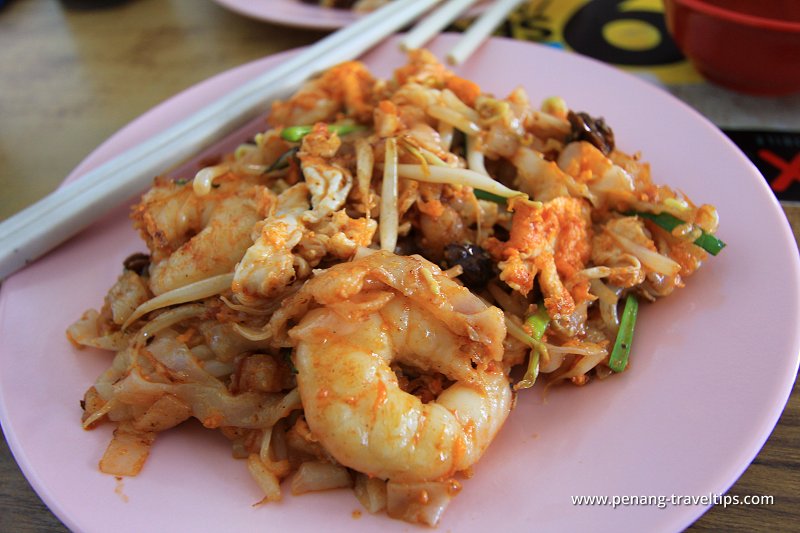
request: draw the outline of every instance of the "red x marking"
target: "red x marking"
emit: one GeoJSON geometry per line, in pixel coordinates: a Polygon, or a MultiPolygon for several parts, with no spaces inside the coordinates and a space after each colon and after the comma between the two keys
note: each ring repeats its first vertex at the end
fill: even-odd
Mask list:
{"type": "Polygon", "coordinates": [[[769,163],[780,170],[780,174],[770,184],[774,192],[785,192],[794,181],[800,182],[800,153],[796,154],[791,162],[786,161],[769,150],[763,149],[758,151],[758,156],[763,160],[769,163]]]}

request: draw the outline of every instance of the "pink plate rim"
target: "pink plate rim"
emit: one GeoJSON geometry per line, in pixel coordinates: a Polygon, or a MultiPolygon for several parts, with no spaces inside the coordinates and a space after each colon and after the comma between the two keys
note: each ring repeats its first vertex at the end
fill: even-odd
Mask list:
{"type": "MultiPolygon", "coordinates": [[[[656,182],[673,183],[699,202],[711,202],[719,207],[727,248],[690,279],[682,291],[643,310],[630,371],[611,380],[573,388],[523,395],[505,428],[479,464],[439,526],[442,531],[485,531],[490,525],[517,528],[536,526],[541,530],[681,530],[698,518],[709,506],[635,507],[574,507],[568,500],[568,494],[723,494],[754,459],[779,418],[797,374],[800,349],[800,263],[793,234],[776,199],[754,167],[716,127],[686,105],[646,82],[589,59],[543,46],[494,38],[457,72],[500,95],[522,83],[535,102],[556,93],[577,109],[605,115],[624,151],[642,150],[644,159],[651,162],[656,182]],[[517,67],[510,76],[505,66],[512,57],[517,67]]],[[[126,503],[120,503],[113,481],[95,471],[109,431],[80,432],[77,401],[105,364],[93,353],[76,353],[59,334],[87,307],[97,306],[116,275],[119,258],[139,249],[124,206],[50,254],[5,281],[0,292],[0,417],[10,448],[28,480],[47,505],[73,531],[102,531],[112,518],[119,531],[200,527],[251,530],[265,523],[355,531],[415,529],[380,517],[351,518],[350,511],[358,507],[351,495],[327,494],[288,498],[278,506],[251,509],[255,493],[240,465],[226,456],[224,443],[198,438],[198,428],[179,430],[159,442],[141,476],[125,482],[126,503]],[[84,267],[88,256],[97,258],[91,270],[84,267]],[[197,499],[211,505],[191,505],[197,499]],[[176,486],[175,476],[187,481],[176,486]]],[[[70,180],[200,105],[287,57],[287,52],[249,63],[206,80],[153,108],[104,142],[69,176],[70,180]]],[[[364,59],[383,77],[402,60],[394,39],[364,59]]],[[[442,35],[430,47],[441,56],[458,36],[442,35]]]]}
{"type": "MultiPolygon", "coordinates": [[[[259,20],[277,24],[317,30],[332,30],[344,27],[364,15],[350,10],[326,8],[304,3],[299,0],[213,0],[218,4],[242,15],[259,20]]],[[[486,8],[486,0],[467,11],[472,17],[486,8]]]]}

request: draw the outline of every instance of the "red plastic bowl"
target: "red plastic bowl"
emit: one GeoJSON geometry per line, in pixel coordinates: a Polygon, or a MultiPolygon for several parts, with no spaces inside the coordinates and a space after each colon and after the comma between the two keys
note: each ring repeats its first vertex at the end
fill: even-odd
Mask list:
{"type": "Polygon", "coordinates": [[[780,95],[800,92],[800,0],[664,0],[667,26],[677,45],[703,75],[711,81],[738,91],[762,95],[780,95]]]}

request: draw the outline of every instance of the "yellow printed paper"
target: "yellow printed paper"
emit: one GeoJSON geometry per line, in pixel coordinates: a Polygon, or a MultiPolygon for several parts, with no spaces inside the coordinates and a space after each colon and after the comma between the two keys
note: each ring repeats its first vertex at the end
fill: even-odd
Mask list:
{"type": "Polygon", "coordinates": [[[522,40],[543,43],[573,51],[640,74],[650,74],[667,84],[699,83],[703,79],[683,56],[669,36],[664,19],[662,0],[531,0],[516,10],[498,31],[502,35],[522,40]]]}

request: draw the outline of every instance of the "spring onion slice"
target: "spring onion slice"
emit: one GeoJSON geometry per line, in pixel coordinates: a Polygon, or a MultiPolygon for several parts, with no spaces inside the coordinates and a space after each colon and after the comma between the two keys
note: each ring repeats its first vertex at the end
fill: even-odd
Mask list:
{"type": "Polygon", "coordinates": [[[609,359],[608,366],[613,372],[620,372],[624,371],[627,365],[632,343],[634,329],[638,312],[638,301],[633,294],[628,294],[626,299],[618,333],[609,359]]]}
{"type": "MultiPolygon", "coordinates": [[[[531,336],[535,341],[541,341],[545,331],[550,322],[550,318],[544,305],[539,304],[536,312],[526,318],[525,323],[530,328],[531,336]]],[[[529,356],[528,365],[525,373],[522,378],[514,387],[515,390],[529,388],[534,385],[539,373],[540,359],[540,350],[534,347],[529,356]]]]}
{"type": "Polygon", "coordinates": [[[293,147],[285,152],[274,162],[266,169],[265,173],[271,172],[275,170],[280,170],[288,167],[290,163],[290,159],[296,155],[299,150],[299,147],[293,147]]]}
{"type": "MultiPolygon", "coordinates": [[[[314,127],[313,125],[303,125],[299,126],[294,126],[283,128],[280,134],[281,138],[290,142],[297,142],[301,141],[303,137],[310,133],[314,127]]],[[[345,135],[357,131],[364,130],[366,126],[350,124],[337,125],[333,124],[328,126],[328,131],[340,135],[345,135]]]]}
{"type": "MultiPolygon", "coordinates": [[[[627,216],[639,216],[650,220],[660,227],[670,232],[676,227],[685,223],[684,221],[671,214],[664,212],[658,214],[646,212],[631,211],[624,214],[627,216]]],[[[712,255],[716,256],[726,245],[723,241],[712,235],[703,231],[700,237],[693,242],[702,248],[712,255]]]]}
{"type": "Polygon", "coordinates": [[[493,202],[497,203],[504,206],[507,205],[507,199],[503,197],[490,192],[479,189],[474,189],[473,192],[476,198],[493,202]]]}
{"type": "Polygon", "coordinates": [[[550,321],[550,318],[543,304],[539,304],[535,313],[527,317],[525,323],[530,327],[532,336],[537,340],[541,340],[550,321]]]}

